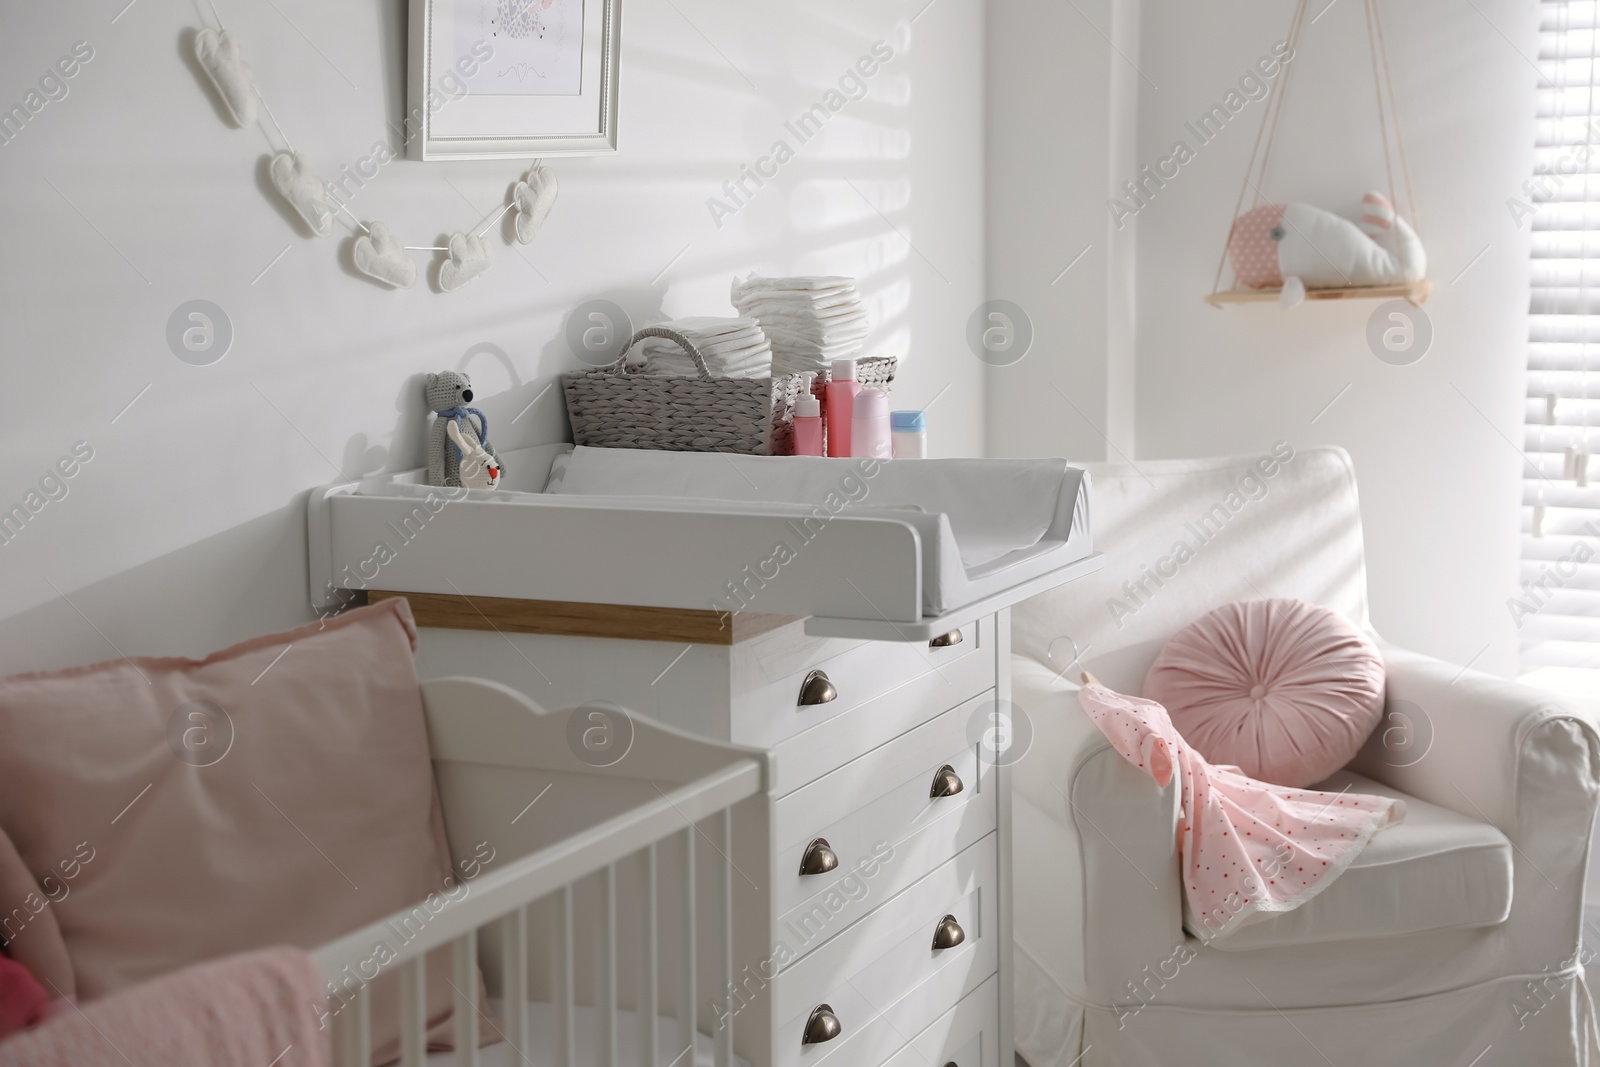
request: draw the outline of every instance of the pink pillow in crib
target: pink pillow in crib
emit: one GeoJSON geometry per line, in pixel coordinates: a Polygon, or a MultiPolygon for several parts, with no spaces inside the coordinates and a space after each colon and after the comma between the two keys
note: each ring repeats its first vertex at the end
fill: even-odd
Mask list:
{"type": "MultiPolygon", "coordinates": [[[[12,961],[21,966],[56,999],[74,998],[76,991],[71,962],[51,905],[70,894],[73,880],[83,868],[83,861],[93,859],[93,850],[80,850],[37,877],[26,865],[4,830],[0,827],[0,936],[12,961]]],[[[4,1005],[0,1003],[0,1018],[5,1015],[4,1005]]]]}
{"type": "MultiPolygon", "coordinates": [[[[415,626],[407,602],[396,599],[283,633],[254,639],[199,660],[175,658],[118,659],[90,666],[0,679],[0,824],[36,880],[53,871],[59,888],[47,906],[65,944],[79,997],[87,1002],[194,963],[278,943],[311,949],[446,890],[452,866],[434,781],[421,694],[414,668],[415,626]]],[[[449,1040],[449,948],[428,957],[430,1039],[449,1040]]],[[[399,1052],[393,969],[373,984],[387,987],[373,1004],[373,1045],[392,1060],[399,1052]]],[[[17,942],[47,934],[25,929],[17,942]]]]}
{"type": "Polygon", "coordinates": [[[1146,676],[1143,696],[1163,704],[1181,735],[1211,764],[1234,765],[1258,780],[1291,787],[1310,787],[1348,764],[1382,717],[1385,669],[1379,651],[1363,632],[1333,611],[1301,600],[1277,599],[1234,603],[1213,611],[1172,637],[1146,676]]]}

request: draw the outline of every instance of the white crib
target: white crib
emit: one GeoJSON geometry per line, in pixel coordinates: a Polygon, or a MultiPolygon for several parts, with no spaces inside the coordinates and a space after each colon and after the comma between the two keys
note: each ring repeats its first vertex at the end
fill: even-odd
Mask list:
{"type": "Polygon", "coordinates": [[[696,1067],[734,1067],[734,1019],[717,1017],[712,998],[734,979],[734,819],[765,819],[761,794],[770,774],[765,753],[697,738],[641,716],[621,719],[632,735],[624,755],[610,766],[594,767],[576,754],[586,746],[568,743],[575,730],[615,728],[619,716],[588,722],[586,709],[551,713],[509,688],[479,679],[447,678],[423,684],[430,743],[452,857],[466,894],[447,904],[409,941],[395,936],[410,911],[385,918],[320,947],[312,954],[328,980],[343,989],[348,999],[335,1015],[335,1062],[344,1067],[367,1067],[372,1058],[371,990],[350,978],[380,943],[391,946],[383,971],[399,970],[402,1065],[503,1063],[543,1067],[696,1067]],[[428,1056],[425,955],[452,945],[455,1052],[428,1056]],[[479,961],[489,994],[498,1000],[503,1043],[480,1050],[479,961]],[[486,844],[494,858],[479,870],[486,844]]]}

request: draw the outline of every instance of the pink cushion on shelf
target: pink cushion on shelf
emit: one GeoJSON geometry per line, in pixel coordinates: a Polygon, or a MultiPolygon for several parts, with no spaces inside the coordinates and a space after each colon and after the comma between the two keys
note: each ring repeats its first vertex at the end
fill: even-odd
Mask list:
{"type": "Polygon", "coordinates": [[[1236,603],[1217,609],[1175,635],[1162,651],[1145,679],[1144,696],[1165,706],[1181,735],[1213,765],[1235,765],[1252,777],[1280,785],[1305,788],[1323,780],[1349,762],[1382,717],[1385,667],[1377,648],[1362,631],[1334,611],[1300,600],[1277,599],[1236,603]]]}
{"type": "MultiPolygon", "coordinates": [[[[397,599],[222,650],[203,659],[141,658],[0,679],[0,823],[36,880],[55,870],[64,890],[48,907],[67,949],[78,995],[85,1003],[194,963],[277,943],[313,948],[446,889],[451,869],[414,662],[415,628],[408,604],[397,599]],[[66,880],[60,864],[93,852],[66,880]]],[[[428,958],[429,1016],[443,1039],[452,998],[448,949],[428,958]]],[[[393,1047],[399,1030],[393,989],[378,996],[373,1007],[374,1045],[393,1047]]]]}

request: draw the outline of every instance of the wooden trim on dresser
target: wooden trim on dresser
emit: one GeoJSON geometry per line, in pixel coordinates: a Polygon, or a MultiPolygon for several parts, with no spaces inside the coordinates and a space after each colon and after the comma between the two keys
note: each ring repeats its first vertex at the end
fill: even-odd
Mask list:
{"type": "Polygon", "coordinates": [[[380,590],[367,590],[369,604],[393,598],[406,598],[417,624],[422,627],[622,639],[731,646],[798,621],[801,617],[744,612],[726,613],[709,610],[522,599],[380,590]]]}

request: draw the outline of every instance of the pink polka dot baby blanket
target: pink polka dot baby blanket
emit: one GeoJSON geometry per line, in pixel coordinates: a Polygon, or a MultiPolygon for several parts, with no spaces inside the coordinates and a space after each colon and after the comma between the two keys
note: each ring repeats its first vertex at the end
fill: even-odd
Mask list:
{"type": "Polygon", "coordinates": [[[1242,925],[1297,908],[1330,885],[1360,853],[1373,833],[1404,819],[1404,802],[1385,797],[1282,787],[1251,779],[1236,767],[1211,765],[1180,736],[1162,705],[1090,683],[1079,691],[1080,704],[1120,755],[1164,786],[1178,777],[1181,805],[1178,840],[1186,899],[1186,926],[1204,941],[1224,937],[1242,925]]]}

